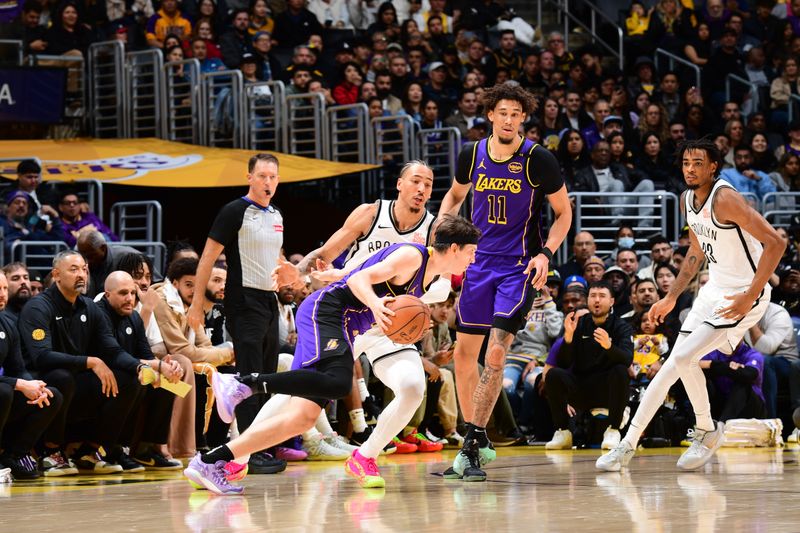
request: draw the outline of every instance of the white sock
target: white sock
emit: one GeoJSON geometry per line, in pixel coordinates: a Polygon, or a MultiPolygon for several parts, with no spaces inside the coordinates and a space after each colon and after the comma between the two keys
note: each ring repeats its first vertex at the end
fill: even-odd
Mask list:
{"type": "MultiPolygon", "coordinates": [[[[302,438],[305,440],[309,440],[316,437],[317,436],[322,436],[321,432],[316,429],[318,428],[312,428],[302,434],[302,438]]],[[[324,415],[324,410],[323,413],[324,415]]]]}
{"type": "MultiPolygon", "coordinates": [[[[283,394],[276,394],[265,403],[260,410],[251,425],[254,425],[275,415],[282,411],[287,406],[291,396],[283,394]]],[[[235,458],[234,462],[243,465],[249,462],[250,454],[244,456],[235,458]]]]}
{"type": "Polygon", "coordinates": [[[364,378],[357,378],[357,385],[362,403],[369,395],[368,389],[364,378]]]}
{"type": "Polygon", "coordinates": [[[322,410],[315,424],[316,429],[320,433],[326,436],[330,435],[334,433],[334,431],[327,416],[326,410],[322,410]]]}
{"type": "Polygon", "coordinates": [[[353,428],[354,433],[360,433],[366,430],[367,426],[365,417],[364,412],[362,408],[352,409],[354,410],[349,411],[349,415],[353,428]]]}
{"type": "Polygon", "coordinates": [[[365,457],[376,458],[382,450],[408,423],[423,400],[426,386],[425,374],[418,351],[407,350],[379,361],[373,368],[375,375],[388,387],[394,392],[395,397],[384,409],[378,418],[377,423],[370,437],[360,446],[359,453],[365,457]]]}

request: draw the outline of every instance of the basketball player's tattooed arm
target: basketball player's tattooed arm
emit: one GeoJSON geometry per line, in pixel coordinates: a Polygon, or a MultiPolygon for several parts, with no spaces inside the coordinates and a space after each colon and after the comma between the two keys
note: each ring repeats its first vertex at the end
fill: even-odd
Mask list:
{"type": "Polygon", "coordinates": [[[474,407],[473,424],[482,427],[486,427],[501,389],[506,353],[515,335],[501,329],[491,328],[490,337],[486,355],[485,365],[473,395],[473,403],[474,407]]]}
{"type": "Polygon", "coordinates": [[[301,275],[306,275],[314,269],[323,269],[349,247],[359,238],[368,232],[377,214],[378,203],[361,204],[349,215],[343,226],[339,229],[320,247],[314,250],[304,257],[297,266],[301,275]]]}
{"type": "Polygon", "coordinates": [[[720,310],[720,315],[726,318],[739,318],[745,315],[750,309],[763,290],[770,277],[775,271],[785,250],[786,244],[773,227],[757,212],[751,207],[740,194],[729,188],[721,188],[715,196],[712,208],[717,218],[721,223],[735,224],[743,231],[751,235],[763,245],[763,251],[752,282],[748,290],[733,297],[725,297],[732,302],[728,307],[720,310]]]}

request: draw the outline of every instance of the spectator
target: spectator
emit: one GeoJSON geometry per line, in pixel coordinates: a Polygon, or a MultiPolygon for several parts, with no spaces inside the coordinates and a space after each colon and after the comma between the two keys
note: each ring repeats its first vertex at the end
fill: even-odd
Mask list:
{"type": "Polygon", "coordinates": [[[501,67],[507,68],[512,79],[518,79],[523,73],[523,57],[515,50],[517,45],[514,29],[507,29],[500,32],[500,44],[499,48],[493,51],[491,55],[487,57],[487,77],[491,80],[495,78],[497,73],[497,69],[501,67]]]}
{"type": "Polygon", "coordinates": [[[606,100],[598,99],[594,104],[592,112],[592,115],[594,122],[580,131],[586,141],[588,149],[592,150],[595,144],[602,138],[601,134],[606,117],[610,116],[610,105],[606,100]]]}
{"type": "Polygon", "coordinates": [[[210,58],[208,55],[208,44],[205,39],[198,37],[194,37],[191,42],[191,49],[192,57],[196,59],[200,62],[200,71],[203,73],[214,72],[227,69],[220,58],[210,58]]]}
{"type": "Polygon", "coordinates": [[[710,378],[707,382],[713,418],[724,422],[736,418],[765,418],[767,412],[765,407],[763,394],[761,390],[764,360],[762,355],[741,340],[732,354],[725,354],[716,349],[699,361],[699,365],[710,378]]]}
{"type": "MultiPolygon", "coordinates": [[[[41,380],[36,380],[26,368],[21,354],[20,337],[17,329],[16,318],[0,312],[0,392],[0,433],[3,437],[3,452],[0,456],[0,464],[10,469],[15,480],[34,479],[40,477],[36,460],[29,455],[34,446],[61,409],[63,401],[63,395],[59,390],[41,380]]],[[[5,307],[8,286],[5,275],[0,272],[0,311],[5,307]]]]}
{"type": "MultiPolygon", "coordinates": [[[[664,263],[655,263],[654,274],[654,278],[658,289],[659,295],[663,298],[669,291],[678,276],[678,271],[673,265],[664,263]]],[[[668,316],[667,320],[677,320],[681,311],[690,307],[693,300],[693,294],[687,290],[680,295],[677,300],[675,306],[668,316]]]]}
{"type": "Polygon", "coordinates": [[[391,2],[386,1],[380,4],[374,21],[367,29],[367,33],[373,36],[379,32],[389,41],[396,41],[400,36],[400,28],[396,9],[391,2]]]}
{"type": "Polygon", "coordinates": [[[422,121],[422,117],[423,88],[421,83],[417,82],[410,82],[406,88],[402,102],[403,112],[408,115],[418,124],[422,121]]]}
{"type": "Polygon", "coordinates": [[[192,32],[191,22],[183,16],[179,9],[177,0],[162,0],[160,9],[147,21],[146,34],[147,43],[150,47],[157,48],[164,48],[166,38],[168,34],[176,34],[180,40],[187,39],[191,36],[192,32]]]}
{"type": "MultiPolygon", "coordinates": [[[[297,330],[294,318],[296,307],[293,303],[294,301],[294,292],[290,285],[280,288],[277,292],[278,304],[279,326],[279,339],[280,353],[284,353],[293,354],[297,341],[297,330]]],[[[214,274],[212,271],[212,280],[214,274]]]]}
{"type": "Polygon", "coordinates": [[[232,27],[219,38],[219,46],[224,64],[230,69],[236,69],[240,65],[243,55],[252,52],[251,40],[248,33],[249,17],[247,10],[243,9],[238,9],[232,15],[232,27]]]}
{"type": "Polygon", "coordinates": [[[293,70],[290,84],[286,89],[286,94],[298,94],[307,93],[309,84],[313,78],[312,75],[312,69],[304,65],[298,65],[293,70]]]}
{"type": "Polygon", "coordinates": [[[615,314],[622,316],[629,312],[632,308],[630,301],[629,284],[630,286],[629,275],[619,267],[615,265],[607,268],[602,276],[602,280],[610,286],[615,303],[613,307],[615,314]]]}
{"type": "Polygon", "coordinates": [[[446,2],[445,0],[429,0],[430,9],[421,13],[422,24],[419,25],[422,27],[429,27],[429,19],[432,17],[437,16],[441,18],[443,33],[450,34],[454,33],[454,22],[453,18],[445,13],[444,10],[446,2]]]}
{"type": "Polygon", "coordinates": [[[81,434],[82,445],[75,453],[75,465],[97,475],[121,472],[133,462],[122,453],[114,459],[100,456],[99,444],[108,452],[115,449],[139,389],[137,374],[141,366],[149,363],[137,359],[123,350],[115,339],[102,312],[93,301],[81,295],[86,286],[88,273],[85,261],[77,251],[64,251],[53,259],[53,285],[26,305],[19,318],[19,331],[23,344],[27,367],[36,371],[41,380],[56,387],[63,395],[62,409],[43,436],[45,476],[62,475],[75,472],[64,458],[65,430],[67,425],[94,419],[90,432],[81,434]]]}
{"type": "Polygon", "coordinates": [[[642,137],[649,132],[655,133],[662,142],[669,138],[669,124],[668,115],[665,109],[661,104],[655,103],[650,103],[647,107],[644,114],[640,119],[638,123],[639,132],[642,137]]]}
{"type": "Polygon", "coordinates": [[[662,77],[659,86],[659,91],[656,92],[655,99],[655,103],[660,103],[662,108],[667,111],[666,118],[668,122],[674,120],[677,116],[682,105],[681,98],[680,83],[676,72],[672,71],[667,71],[662,77]]]}
{"type": "MultiPolygon", "coordinates": [[[[391,115],[397,114],[402,108],[402,101],[391,93],[392,85],[392,78],[390,72],[381,72],[376,75],[375,80],[375,85],[378,97],[381,101],[384,109],[389,111],[391,115]]],[[[423,94],[425,89],[423,86],[423,94]]]]}
{"type": "Polygon", "coordinates": [[[275,29],[273,37],[281,48],[290,48],[301,44],[308,43],[309,39],[312,34],[322,34],[323,28],[317,18],[309,10],[304,7],[305,0],[286,0],[287,10],[279,15],[275,19],[275,29]]]}
{"type": "Polygon", "coordinates": [[[337,104],[342,105],[355,104],[358,100],[359,88],[363,80],[363,74],[357,64],[349,62],[341,66],[340,74],[341,82],[335,86],[332,93],[333,97],[337,104]]]}
{"type": "Polygon", "coordinates": [[[76,55],[85,56],[92,41],[91,31],[83,23],[79,15],[78,5],[72,0],[66,0],[60,4],[54,15],[52,25],[47,32],[45,39],[47,44],[45,52],[49,55],[76,55]]]}
{"type": "MultiPolygon", "coordinates": [[[[611,266],[615,263],[617,256],[619,250],[626,249],[633,250],[636,246],[636,240],[634,231],[631,225],[621,225],[617,230],[615,236],[615,242],[616,246],[605,260],[605,266],[611,266]]],[[[649,263],[649,259],[645,257],[639,258],[637,252],[637,261],[641,267],[649,263]]]]}
{"type": "Polygon", "coordinates": [[[429,78],[428,82],[423,88],[424,95],[428,99],[434,100],[437,104],[439,108],[440,116],[448,116],[450,110],[456,103],[458,97],[455,91],[452,87],[447,87],[445,83],[447,74],[446,69],[443,63],[436,61],[429,64],[429,78]]]}
{"type": "Polygon", "coordinates": [[[651,17],[645,38],[655,47],[664,49],[676,54],[682,49],[682,45],[691,34],[694,24],[693,20],[694,14],[692,10],[684,8],[680,0],[659,0],[655,7],[655,12],[651,17]]]}
{"type": "Polygon", "coordinates": [[[750,144],[753,156],[753,168],[764,173],[772,173],[777,169],[778,163],[773,151],[769,148],[767,136],[762,133],[756,133],[751,136],[750,144]]]}
{"type": "Polygon", "coordinates": [[[478,105],[476,93],[471,90],[463,90],[458,102],[458,109],[451,114],[445,121],[445,126],[455,127],[461,132],[462,139],[466,139],[468,130],[472,127],[474,122],[477,117],[477,109],[478,105]]]}
{"type": "Polygon", "coordinates": [[[139,252],[131,247],[119,245],[113,246],[108,246],[105,236],[100,231],[94,230],[80,232],[77,238],[76,248],[85,259],[89,269],[89,280],[86,286],[86,295],[92,298],[103,291],[106,277],[113,271],[118,270],[117,266],[120,258],[126,254],[139,252]]]}
{"type": "Polygon", "coordinates": [[[573,244],[573,257],[566,263],[558,268],[561,278],[565,280],[565,289],[568,285],[566,281],[570,277],[582,274],[584,265],[588,259],[595,255],[596,251],[596,246],[594,238],[592,234],[586,231],[576,233],[573,244]]]}
{"type": "Polygon", "coordinates": [[[17,166],[17,189],[28,194],[31,204],[31,214],[38,215],[42,215],[47,214],[41,211],[44,206],[50,206],[55,204],[56,198],[39,190],[42,181],[40,164],[33,160],[22,160],[17,166]]]}
{"type": "Polygon", "coordinates": [[[620,317],[631,321],[632,326],[636,326],[636,322],[632,320],[635,314],[643,314],[659,299],[658,290],[654,280],[647,278],[638,278],[632,282],[630,298],[632,310],[620,317]]]}
{"type": "Polygon", "coordinates": [[[743,145],[739,145],[734,150],[735,169],[725,169],[721,172],[720,177],[732,185],[738,192],[755,194],[761,201],[766,193],[777,191],[775,185],[767,174],[752,167],[753,163],[753,156],[751,146],[743,145]]]}
{"type": "Polygon", "coordinates": [[[633,338],[633,347],[634,351],[633,362],[629,375],[635,381],[635,385],[641,385],[645,384],[654,378],[669,353],[669,340],[663,332],[663,324],[658,324],[649,318],[648,313],[645,311],[634,314],[631,320],[635,331],[633,338]]]}
{"type": "Polygon", "coordinates": [[[34,295],[31,289],[31,282],[28,269],[24,263],[18,262],[13,262],[5,265],[2,270],[8,285],[8,291],[7,302],[3,310],[5,314],[11,317],[16,321],[22,309],[34,295]]]}
{"type": "Polygon", "coordinates": [[[25,55],[43,53],[48,45],[46,38],[46,27],[40,24],[40,20],[42,12],[42,5],[36,0],[26,0],[22,6],[22,11],[18,18],[12,23],[8,25],[8,30],[3,38],[18,40],[23,41],[23,50],[25,55]]]}
{"type": "MultiPolygon", "coordinates": [[[[212,21],[208,19],[200,19],[194,27],[193,39],[198,38],[202,39],[206,44],[206,54],[208,58],[221,60],[222,55],[216,43],[216,33],[212,21]]],[[[203,3],[208,3],[207,1],[203,3]]]]}
{"type": "Polygon", "coordinates": [[[790,56],[784,60],[780,77],[775,78],[770,85],[771,117],[772,123],[779,126],[788,124],[789,105],[797,106],[796,102],[792,101],[791,94],[797,95],[800,91],[800,72],[798,68],[798,60],[794,57],[790,56]]]}
{"type": "Polygon", "coordinates": [[[550,97],[546,97],[541,107],[542,112],[539,123],[540,134],[543,146],[552,152],[557,151],[560,139],[559,134],[563,129],[559,121],[560,117],[559,112],[559,105],[557,101],[550,97]]]}
{"type": "Polygon", "coordinates": [[[675,169],[673,162],[663,153],[661,140],[657,134],[652,132],[646,132],[642,138],[643,149],[636,165],[637,170],[652,181],[655,190],[666,190],[680,196],[684,189],[686,189],[682,178],[675,169]]]}
{"type": "MultiPolygon", "coordinates": [[[[392,94],[399,98],[402,97],[403,91],[407,84],[413,81],[409,70],[407,61],[403,55],[397,55],[389,59],[389,71],[391,75],[392,87],[392,94]]],[[[446,77],[446,69],[442,63],[438,63],[441,65],[446,77]]],[[[441,82],[444,83],[444,78],[441,82]]]]}
{"type": "Polygon", "coordinates": [[[624,134],[621,132],[613,132],[605,139],[608,141],[611,155],[611,162],[621,165],[627,168],[629,172],[638,172],[635,168],[633,162],[633,152],[627,148],[624,134]]]}
{"type": "Polygon", "coordinates": [[[798,344],[791,317],[786,309],[775,303],[771,302],[760,322],[749,329],[745,338],[748,344],[764,356],[763,381],[763,394],[766,406],[766,417],[771,418],[779,417],[777,402],[778,390],[785,387],[789,389],[790,405],[792,411],[800,406],[800,357],[798,357],[798,344]]]}
{"type": "Polygon", "coordinates": [[[793,153],[784,153],[780,159],[777,170],[770,175],[772,179],[776,184],[776,189],[795,191],[800,190],[800,156],[793,153]]]}
{"type": "Polygon", "coordinates": [[[260,32],[265,32],[272,33],[274,28],[274,21],[271,17],[269,8],[267,4],[266,0],[251,0],[249,6],[249,24],[247,29],[249,34],[253,36],[260,32]]]}
{"type": "Polygon", "coordinates": [[[322,72],[316,68],[317,56],[309,45],[297,45],[293,50],[292,62],[285,70],[281,78],[284,80],[291,80],[294,74],[294,70],[301,66],[307,67],[310,73],[315,77],[322,78],[323,76],[322,72]]]}
{"type": "Polygon", "coordinates": [[[64,240],[71,248],[76,245],[78,235],[82,232],[95,230],[101,232],[107,240],[116,241],[120,240],[95,214],[90,211],[82,213],[80,207],[80,199],[74,191],[65,191],[60,195],[59,206],[61,223],[64,231],[64,240]]]}
{"type": "Polygon", "coordinates": [[[566,316],[564,324],[564,341],[557,354],[557,367],[550,369],[545,382],[545,388],[556,432],[552,440],[546,444],[546,449],[570,449],[572,445],[572,434],[569,428],[568,405],[579,410],[607,406],[609,425],[604,434],[602,449],[611,449],[619,443],[620,437],[619,431],[629,392],[628,368],[633,361],[632,329],[626,322],[611,312],[614,301],[610,288],[606,283],[600,282],[590,286],[588,302],[589,313],[579,318],[573,312],[566,316]]]}
{"type": "Polygon", "coordinates": [[[570,128],[566,128],[562,134],[561,139],[558,144],[557,155],[561,165],[561,171],[568,189],[571,190],[575,188],[575,174],[581,169],[589,166],[591,163],[588,150],[580,131],[570,128]]]}
{"type": "Polygon", "coordinates": [[[779,285],[773,290],[771,301],[777,303],[785,308],[789,313],[796,328],[800,328],[800,271],[795,266],[780,273],[779,278],[779,285]]]}
{"type": "Polygon", "coordinates": [[[633,283],[637,278],[637,274],[639,267],[638,257],[635,251],[629,248],[622,248],[617,251],[615,265],[621,269],[628,277],[628,284],[633,283]]]}
{"type": "Polygon", "coordinates": [[[662,263],[672,264],[673,249],[668,239],[660,234],[650,239],[649,244],[651,253],[650,258],[650,264],[641,268],[637,276],[642,279],[650,279],[655,280],[654,271],[655,265],[662,263]]]}
{"type": "MultiPolygon", "coordinates": [[[[636,59],[634,66],[635,77],[631,80],[628,86],[628,91],[633,94],[637,94],[642,91],[648,93],[652,98],[656,89],[657,82],[655,65],[650,57],[642,56],[636,59]]],[[[609,79],[609,81],[612,86],[615,80],[609,79]]],[[[610,95],[604,95],[605,97],[610,98],[610,95]]]]}
{"type": "MultiPolygon", "coordinates": [[[[746,79],[741,55],[736,46],[736,32],[729,28],[723,31],[719,41],[719,48],[711,54],[710,60],[703,71],[704,76],[703,87],[712,106],[716,107],[723,103],[725,95],[725,84],[728,74],[733,74],[746,79]]],[[[709,0],[707,4],[710,10],[712,5],[722,4],[722,0],[709,0]]],[[[714,32],[712,23],[712,37],[714,32]]]]}
{"type": "Polygon", "coordinates": [[[705,66],[709,61],[711,54],[712,42],[709,24],[701,21],[697,26],[692,34],[689,38],[684,46],[684,55],[694,64],[701,67],[705,66]]]}
{"type": "Polygon", "coordinates": [[[61,222],[57,212],[49,206],[44,206],[41,211],[44,215],[40,216],[35,215],[29,216],[32,201],[28,193],[15,189],[6,194],[5,201],[7,205],[5,218],[0,221],[0,227],[3,231],[3,241],[6,257],[13,257],[12,251],[14,243],[22,241],[64,241],[65,237],[61,222]]]}
{"type": "Polygon", "coordinates": [[[565,96],[565,105],[563,110],[561,124],[568,124],[572,129],[581,130],[591,125],[592,121],[591,117],[583,109],[581,104],[582,102],[580,90],[572,89],[574,90],[568,90],[565,96]]]}
{"type": "Polygon", "coordinates": [[[605,271],[605,265],[601,258],[597,256],[592,256],[583,264],[583,278],[590,284],[601,280],[605,271]]]}
{"type": "Polygon", "coordinates": [[[566,48],[563,34],[556,32],[551,32],[548,36],[546,42],[546,49],[553,54],[553,57],[555,61],[555,70],[565,75],[569,72],[570,66],[575,60],[573,54],[566,48]]]}
{"type": "Polygon", "coordinates": [[[540,73],[539,62],[539,54],[531,53],[526,56],[522,66],[522,72],[516,81],[525,89],[535,94],[543,96],[546,89],[546,86],[540,73]]]}
{"type": "MultiPolygon", "coordinates": [[[[597,142],[591,152],[591,166],[583,168],[576,172],[573,192],[614,192],[618,193],[627,192],[649,192],[654,190],[653,182],[649,179],[642,179],[634,186],[626,167],[611,162],[610,149],[608,141],[602,140],[597,142]]],[[[642,217],[649,217],[639,220],[642,226],[652,226],[653,222],[652,218],[653,208],[645,206],[652,205],[652,200],[647,197],[622,196],[611,198],[616,205],[624,204],[631,205],[638,203],[644,206],[639,208],[615,207],[610,210],[618,222],[627,214],[635,213],[642,217]]],[[[596,198],[596,203],[604,203],[602,198],[596,198]]]]}

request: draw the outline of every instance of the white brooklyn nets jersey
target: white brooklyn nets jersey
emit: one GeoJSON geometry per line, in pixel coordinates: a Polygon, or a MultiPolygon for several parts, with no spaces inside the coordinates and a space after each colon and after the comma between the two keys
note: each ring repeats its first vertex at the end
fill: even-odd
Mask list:
{"type": "Polygon", "coordinates": [[[751,285],[763,248],[758,240],[735,224],[722,224],[714,215],[713,205],[715,196],[721,188],[728,187],[735,190],[733,186],[721,179],[716,179],[708,198],[698,209],[694,208],[694,193],[691,189],[685,194],[687,223],[697,237],[708,263],[709,283],[719,288],[741,288],[751,285]]]}
{"type": "Polygon", "coordinates": [[[358,265],[375,252],[392,244],[405,243],[429,244],[430,234],[435,216],[426,210],[424,215],[417,225],[405,231],[398,230],[393,214],[394,201],[377,200],[378,207],[377,214],[367,234],[358,239],[351,249],[344,264],[349,268],[358,265]]]}

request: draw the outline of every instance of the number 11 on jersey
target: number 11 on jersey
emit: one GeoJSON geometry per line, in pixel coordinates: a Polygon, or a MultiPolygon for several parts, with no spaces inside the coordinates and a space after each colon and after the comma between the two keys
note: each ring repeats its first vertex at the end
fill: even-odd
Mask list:
{"type": "Polygon", "coordinates": [[[506,212],[506,197],[502,195],[496,195],[490,194],[487,198],[489,206],[488,222],[492,224],[501,224],[503,225],[507,223],[506,212]]]}

